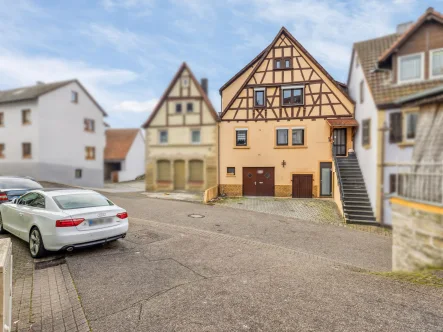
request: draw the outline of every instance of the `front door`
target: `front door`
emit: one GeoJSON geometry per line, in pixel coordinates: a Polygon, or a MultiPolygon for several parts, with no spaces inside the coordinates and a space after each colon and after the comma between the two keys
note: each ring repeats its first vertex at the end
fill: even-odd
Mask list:
{"type": "Polygon", "coordinates": [[[274,167],[243,167],[243,196],[274,196],[274,167]]]}
{"type": "Polygon", "coordinates": [[[347,147],[346,140],[346,128],[342,128],[338,129],[334,129],[333,134],[334,140],[334,144],[333,142],[335,152],[337,156],[346,156],[347,147]]]}
{"type": "Polygon", "coordinates": [[[182,160],[178,160],[174,161],[174,189],[177,190],[184,190],[185,188],[185,162],[182,160]]]}
{"type": "Polygon", "coordinates": [[[321,162],[320,165],[320,196],[332,196],[332,163],[330,162],[321,162]]]}
{"type": "Polygon", "coordinates": [[[295,174],[293,175],[292,184],[292,197],[295,198],[312,198],[312,190],[313,176],[310,174],[295,174]]]}

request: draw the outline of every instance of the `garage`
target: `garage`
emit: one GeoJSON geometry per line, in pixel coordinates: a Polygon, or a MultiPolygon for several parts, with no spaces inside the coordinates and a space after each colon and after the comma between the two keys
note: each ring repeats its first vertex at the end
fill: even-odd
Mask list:
{"type": "Polygon", "coordinates": [[[292,197],[295,198],[312,198],[312,194],[313,176],[312,174],[293,174],[292,179],[292,197]]]}
{"type": "Polygon", "coordinates": [[[274,167],[243,167],[243,196],[274,196],[274,167]]]}

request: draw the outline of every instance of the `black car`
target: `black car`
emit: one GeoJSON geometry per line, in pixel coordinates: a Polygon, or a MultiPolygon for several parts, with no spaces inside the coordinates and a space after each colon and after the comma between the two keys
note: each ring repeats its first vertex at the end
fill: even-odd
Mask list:
{"type": "Polygon", "coordinates": [[[0,204],[11,201],[15,198],[17,198],[31,190],[36,189],[41,189],[42,187],[40,184],[32,179],[24,177],[8,176],[0,176],[0,204]]]}

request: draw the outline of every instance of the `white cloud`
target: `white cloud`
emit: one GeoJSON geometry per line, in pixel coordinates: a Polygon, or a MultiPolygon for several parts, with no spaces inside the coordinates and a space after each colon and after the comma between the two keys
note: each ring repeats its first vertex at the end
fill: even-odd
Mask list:
{"type": "Polygon", "coordinates": [[[158,98],[155,98],[145,101],[127,100],[120,103],[116,105],[111,109],[115,111],[126,112],[147,112],[147,114],[150,114],[157,104],[158,102],[158,98]]]}
{"type": "Polygon", "coordinates": [[[216,18],[215,1],[214,2],[206,0],[169,0],[173,6],[179,6],[183,8],[193,15],[201,19],[211,20],[212,22],[216,18]]]}

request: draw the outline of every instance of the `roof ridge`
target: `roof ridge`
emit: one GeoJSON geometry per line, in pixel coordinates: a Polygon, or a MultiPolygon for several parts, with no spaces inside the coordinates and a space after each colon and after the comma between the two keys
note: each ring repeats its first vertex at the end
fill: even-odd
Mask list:
{"type": "Polygon", "coordinates": [[[41,83],[32,85],[24,86],[19,87],[5,90],[0,90],[0,93],[14,91],[14,90],[27,89],[32,88],[38,86],[45,86],[57,84],[63,84],[71,82],[78,81],[78,79],[74,78],[76,79],[71,79],[67,80],[57,81],[46,83],[41,83]]]}
{"type": "Polygon", "coordinates": [[[377,41],[386,38],[386,39],[392,37],[396,36],[400,37],[402,34],[395,33],[391,33],[391,34],[386,35],[374,38],[369,39],[356,42],[354,42],[353,46],[355,46],[361,44],[368,43],[366,42],[377,41]]]}

